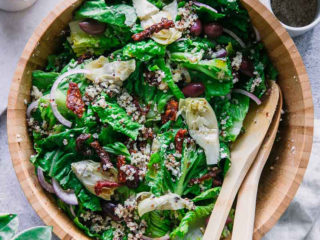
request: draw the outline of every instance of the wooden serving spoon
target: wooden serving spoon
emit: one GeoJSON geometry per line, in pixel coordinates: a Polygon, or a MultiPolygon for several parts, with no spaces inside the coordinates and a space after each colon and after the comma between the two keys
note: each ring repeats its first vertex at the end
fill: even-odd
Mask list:
{"type": "Polygon", "coordinates": [[[271,91],[261,105],[252,105],[244,122],[245,134],[241,135],[231,147],[231,166],[223,182],[222,188],[209,220],[206,230],[204,234],[203,240],[219,240],[227,218],[236,195],[243,180],[252,164],[265,137],[271,122],[279,100],[279,88],[275,82],[271,81],[271,91]]]}
{"type": "Polygon", "coordinates": [[[249,171],[249,172],[240,188],[238,195],[232,236],[232,240],[251,240],[253,236],[255,214],[258,185],[262,171],[265,165],[271,151],[278,129],[281,116],[282,107],[283,103],[282,94],[279,90],[280,95],[277,109],[262,145],[256,158],[249,171]]]}

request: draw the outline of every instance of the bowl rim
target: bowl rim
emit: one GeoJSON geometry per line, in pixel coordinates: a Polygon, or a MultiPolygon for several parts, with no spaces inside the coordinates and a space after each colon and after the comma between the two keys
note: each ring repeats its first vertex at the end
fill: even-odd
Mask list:
{"type": "MultiPolygon", "coordinates": [[[[21,160],[21,155],[25,151],[21,147],[25,142],[17,142],[16,138],[17,134],[26,132],[26,128],[21,125],[21,121],[16,120],[15,116],[19,114],[25,114],[26,106],[22,103],[18,102],[24,99],[19,99],[19,91],[20,81],[23,75],[28,62],[40,39],[44,35],[51,24],[62,14],[73,6],[81,3],[84,0],[64,0],[59,3],[40,24],[36,29],[30,38],[20,58],[12,81],[8,101],[7,123],[8,143],[11,157],[16,174],[20,184],[29,202],[40,217],[46,224],[54,226],[53,230],[56,235],[62,239],[77,239],[70,235],[72,226],[60,224],[57,220],[57,216],[52,213],[46,208],[48,204],[48,197],[41,188],[34,183],[30,176],[30,164],[21,160]],[[47,198],[43,199],[44,194],[47,198]]],[[[241,0],[243,5],[249,7],[255,12],[265,19],[266,23],[270,25],[274,32],[276,33],[287,50],[295,68],[300,70],[297,73],[301,87],[305,90],[301,92],[305,106],[311,107],[310,112],[304,114],[304,120],[309,123],[308,128],[312,129],[312,134],[307,136],[304,132],[304,157],[300,159],[297,173],[289,188],[287,197],[282,199],[273,215],[263,224],[255,229],[255,236],[259,238],[271,229],[289,205],[302,181],[310,157],[312,144],[307,143],[312,142],[313,134],[313,109],[312,96],[310,104],[311,89],[306,70],[301,57],[296,48],[292,40],[281,24],[269,10],[261,3],[257,0],[241,0]],[[303,76],[304,81],[300,81],[300,76],[303,76]],[[312,123],[308,122],[312,117],[312,123]],[[289,42],[290,50],[287,45],[289,42]]],[[[81,235],[83,239],[89,239],[81,235]]]]}

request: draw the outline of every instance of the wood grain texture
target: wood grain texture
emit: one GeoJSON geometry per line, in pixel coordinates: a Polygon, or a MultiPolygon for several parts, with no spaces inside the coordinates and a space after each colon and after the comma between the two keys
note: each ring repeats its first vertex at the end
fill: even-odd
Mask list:
{"type": "MultiPolygon", "coordinates": [[[[203,240],[219,240],[224,227],[240,186],[242,183],[258,153],[261,145],[267,133],[277,108],[280,94],[279,93],[279,88],[275,82],[271,82],[270,90],[270,94],[266,95],[264,100],[260,106],[254,103],[250,105],[249,111],[244,121],[243,126],[246,130],[245,134],[240,135],[231,147],[231,166],[224,179],[221,190],[216,202],[203,237],[203,240]]],[[[251,238],[242,238],[246,240],[251,238]]]]}
{"type": "Polygon", "coordinates": [[[279,100],[278,105],[271,124],[269,128],[265,138],[259,150],[258,154],[253,163],[239,190],[236,207],[235,214],[234,223],[232,233],[232,240],[252,239],[253,235],[256,205],[257,194],[258,186],[260,179],[262,171],[270,154],[276,138],[279,126],[283,104],[281,91],[279,91],[279,100]]]}
{"type": "MultiPolygon", "coordinates": [[[[292,40],[285,30],[270,12],[257,0],[243,0],[243,4],[248,10],[254,24],[258,30],[273,62],[280,72],[279,84],[284,94],[285,106],[287,110],[281,125],[282,135],[268,163],[275,165],[274,171],[270,171],[268,166],[263,173],[258,194],[254,239],[259,239],[273,226],[283,213],[293,198],[301,182],[309,160],[313,136],[313,105],[308,76],[301,58],[292,40]]],[[[66,240],[74,239],[81,240],[89,239],[58,209],[53,200],[39,185],[32,165],[29,161],[30,155],[34,153],[31,140],[28,135],[27,130],[24,99],[30,100],[31,74],[33,70],[44,66],[48,55],[54,52],[61,32],[67,25],[72,16],[72,12],[83,1],[79,0],[63,0],[43,21],[35,31],[27,44],[18,64],[12,83],[8,103],[8,119],[7,123],[8,133],[8,142],[13,163],[18,179],[27,198],[35,210],[47,225],[51,225],[56,235],[60,238],[66,240]],[[22,140],[18,142],[17,136],[21,136],[22,140]]]]}

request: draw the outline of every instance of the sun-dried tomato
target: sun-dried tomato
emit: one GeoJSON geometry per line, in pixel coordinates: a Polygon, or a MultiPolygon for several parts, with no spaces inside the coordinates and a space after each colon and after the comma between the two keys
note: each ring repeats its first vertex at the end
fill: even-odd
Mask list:
{"type": "Polygon", "coordinates": [[[126,176],[125,172],[121,170],[121,167],[125,165],[126,161],[125,163],[125,157],[121,155],[117,157],[117,161],[118,175],[118,179],[119,183],[125,183],[126,181],[126,176]]]}
{"type": "Polygon", "coordinates": [[[85,53],[78,57],[77,62],[79,64],[83,63],[84,61],[93,57],[91,53],[87,52],[88,53],[85,53]]]}
{"type": "Polygon", "coordinates": [[[187,130],[185,129],[180,129],[177,133],[175,137],[175,145],[176,151],[179,151],[177,152],[182,153],[183,144],[184,138],[187,132],[187,130]]]}
{"type": "Polygon", "coordinates": [[[157,33],[164,29],[169,29],[175,27],[174,21],[170,20],[169,20],[166,18],[162,18],[161,22],[159,23],[157,23],[147,28],[143,31],[139,33],[133,35],[132,38],[135,41],[139,41],[143,40],[152,36],[152,34],[157,33]]]}
{"type": "Polygon", "coordinates": [[[84,144],[86,140],[88,140],[91,136],[91,134],[82,134],[78,136],[76,140],[76,148],[77,152],[83,153],[85,155],[91,155],[91,151],[87,146],[86,148],[84,144]]]}
{"type": "Polygon", "coordinates": [[[69,88],[67,92],[67,96],[66,103],[67,108],[71,110],[73,112],[80,118],[82,117],[85,110],[85,105],[82,99],[81,93],[79,88],[77,84],[72,82],[69,83],[69,88]]]}
{"type": "Polygon", "coordinates": [[[162,123],[164,124],[170,120],[174,121],[176,120],[176,116],[178,111],[178,102],[174,100],[170,100],[168,104],[166,106],[166,110],[164,114],[162,116],[162,123]]]}
{"type": "MultiPolygon", "coordinates": [[[[219,180],[221,183],[221,180],[219,178],[219,174],[221,173],[221,169],[216,168],[212,168],[208,173],[199,178],[195,178],[190,180],[190,185],[198,184],[206,180],[212,179],[215,180],[219,180]]],[[[216,181],[215,183],[217,183],[216,181]]]]}
{"type": "Polygon", "coordinates": [[[103,170],[106,170],[113,166],[112,165],[111,161],[110,163],[110,158],[108,152],[101,147],[100,143],[97,141],[95,141],[90,144],[92,148],[94,148],[99,157],[101,161],[101,166],[103,170]]]}
{"type": "Polygon", "coordinates": [[[96,195],[100,195],[102,192],[103,188],[115,188],[121,186],[118,183],[109,181],[97,181],[96,185],[95,186],[95,191],[96,195]]]}

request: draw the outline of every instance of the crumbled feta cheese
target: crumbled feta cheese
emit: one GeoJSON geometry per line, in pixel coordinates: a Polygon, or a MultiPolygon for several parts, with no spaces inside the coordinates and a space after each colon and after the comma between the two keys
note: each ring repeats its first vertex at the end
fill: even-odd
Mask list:
{"type": "Polygon", "coordinates": [[[42,92],[35,86],[32,86],[31,96],[36,100],[37,100],[43,96],[42,92]]]}

